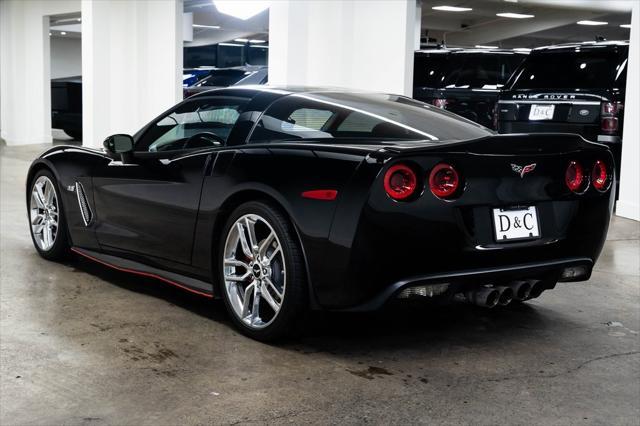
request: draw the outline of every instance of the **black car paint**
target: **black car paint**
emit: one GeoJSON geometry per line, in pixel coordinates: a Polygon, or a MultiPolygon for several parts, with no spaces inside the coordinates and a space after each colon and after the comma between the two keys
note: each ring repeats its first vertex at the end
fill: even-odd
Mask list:
{"type": "MultiPolygon", "coordinates": [[[[293,93],[268,89],[223,89],[225,94],[252,97],[225,147],[209,148],[172,157],[170,153],[138,153],[135,165],[124,165],[95,149],[58,146],[47,151],[31,165],[29,178],[42,166],[52,169],[57,179],[74,247],[104,253],[212,284],[206,293],[220,296],[215,263],[221,228],[231,210],[245,200],[260,198],[272,201],[288,214],[299,238],[307,266],[312,307],[342,309],[363,306],[377,307],[400,286],[440,277],[459,286],[477,286],[495,279],[534,278],[556,281],[563,267],[552,265],[587,264],[589,272],[603,247],[612,207],[611,191],[602,194],[590,188],[583,196],[571,193],[564,185],[564,170],[569,159],[578,159],[590,165],[597,158],[612,163],[608,149],[573,135],[488,135],[480,140],[450,143],[434,142],[382,145],[373,142],[329,143],[318,141],[243,144],[260,112],[276,99],[293,93]],[[385,169],[398,162],[410,163],[419,171],[422,186],[429,170],[441,160],[456,165],[464,176],[466,188],[460,197],[449,202],[434,197],[427,188],[412,202],[395,202],[385,194],[381,180],[385,169]],[[492,240],[490,212],[491,206],[537,205],[541,217],[543,239],[498,245],[492,240]],[[86,227],[77,207],[77,194],[69,189],[78,181],[84,186],[95,212],[95,221],[86,227]],[[314,189],[336,189],[339,195],[334,202],[301,198],[301,192],[314,189]],[[511,163],[538,163],[537,173],[522,178],[509,168],[511,163]]],[[[138,140],[145,131],[145,127],[133,137],[138,140]]]]}

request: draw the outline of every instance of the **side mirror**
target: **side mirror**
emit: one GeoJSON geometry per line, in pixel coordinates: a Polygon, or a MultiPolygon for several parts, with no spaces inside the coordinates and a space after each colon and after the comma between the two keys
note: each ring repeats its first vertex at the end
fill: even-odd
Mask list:
{"type": "Polygon", "coordinates": [[[116,134],[110,136],[105,139],[103,145],[106,152],[109,156],[115,159],[120,158],[123,163],[131,163],[134,144],[133,138],[129,135],[125,134],[116,134]]]}

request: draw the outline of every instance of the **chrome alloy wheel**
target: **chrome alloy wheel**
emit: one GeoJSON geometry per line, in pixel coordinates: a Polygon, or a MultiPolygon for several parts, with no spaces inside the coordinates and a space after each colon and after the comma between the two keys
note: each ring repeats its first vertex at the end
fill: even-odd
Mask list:
{"type": "Polygon", "coordinates": [[[251,328],[258,329],[268,326],[277,316],[284,300],[286,287],[286,270],[284,254],[279,239],[271,225],[261,216],[254,214],[248,214],[239,218],[229,230],[224,249],[224,265],[223,270],[226,295],[234,313],[244,324],[251,328]]]}
{"type": "Polygon", "coordinates": [[[50,250],[55,243],[58,230],[59,210],[59,206],[54,185],[50,179],[46,176],[38,177],[33,186],[30,201],[30,223],[34,239],[41,250],[46,251],[50,250]]]}

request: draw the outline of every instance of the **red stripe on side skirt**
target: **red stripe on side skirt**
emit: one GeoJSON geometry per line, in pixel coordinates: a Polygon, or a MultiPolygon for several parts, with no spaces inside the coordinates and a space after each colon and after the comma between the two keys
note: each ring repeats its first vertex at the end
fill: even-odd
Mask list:
{"type": "Polygon", "coordinates": [[[100,264],[119,271],[141,276],[153,278],[164,282],[189,292],[205,297],[209,298],[213,298],[213,295],[198,291],[185,286],[185,285],[176,282],[155,274],[131,269],[117,266],[101,260],[82,252],[75,248],[71,248],[72,251],[88,259],[100,264]]]}

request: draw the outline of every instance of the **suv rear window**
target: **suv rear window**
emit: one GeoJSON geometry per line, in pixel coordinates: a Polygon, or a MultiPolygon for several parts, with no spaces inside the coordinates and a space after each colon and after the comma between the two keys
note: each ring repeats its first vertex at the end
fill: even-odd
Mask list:
{"type": "Polygon", "coordinates": [[[414,86],[421,87],[438,88],[487,89],[498,89],[502,87],[524,58],[524,54],[505,52],[480,52],[476,53],[455,52],[448,54],[416,55],[414,66],[414,86]]]}
{"type": "Polygon", "coordinates": [[[556,51],[550,50],[530,54],[515,75],[509,89],[544,89],[567,88],[585,89],[604,88],[620,85],[625,85],[623,81],[626,76],[626,54],[622,55],[615,49],[607,48],[592,49],[569,51],[564,49],[556,51]]]}

